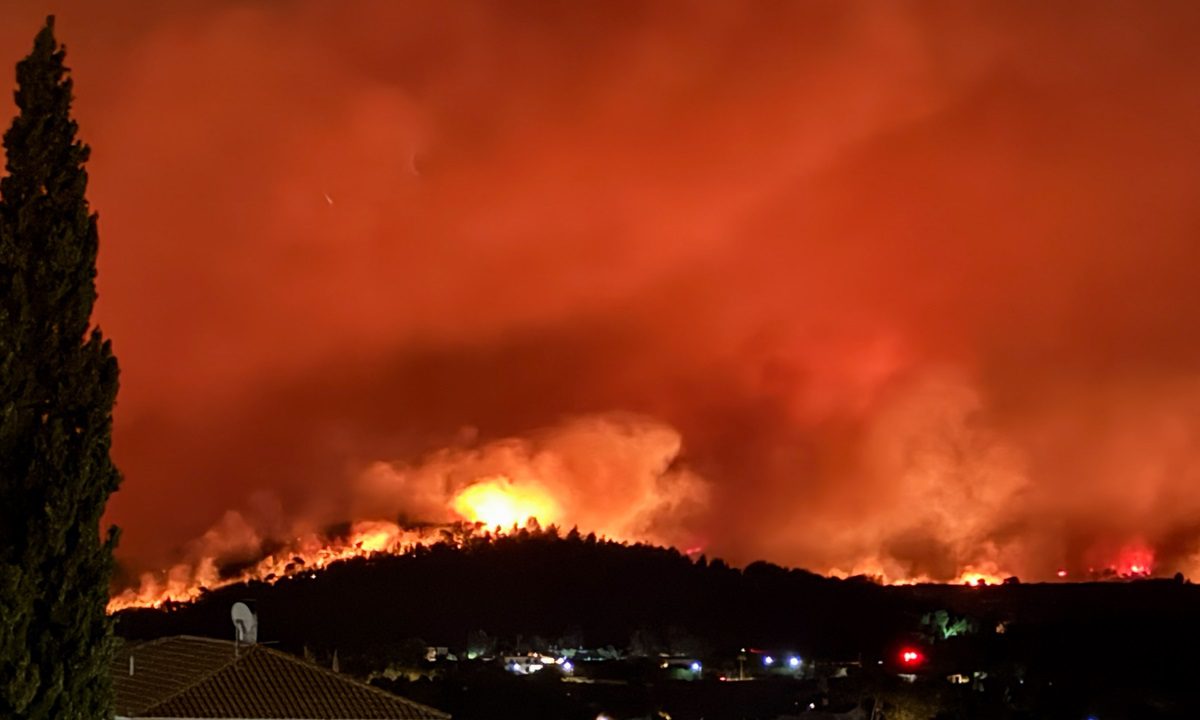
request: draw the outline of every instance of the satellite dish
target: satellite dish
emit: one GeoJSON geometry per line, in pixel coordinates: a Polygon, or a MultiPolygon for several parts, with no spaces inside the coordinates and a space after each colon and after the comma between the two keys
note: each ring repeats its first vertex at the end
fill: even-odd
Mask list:
{"type": "Polygon", "coordinates": [[[257,617],[247,604],[242,602],[236,602],[231,609],[231,618],[235,627],[237,642],[245,644],[255,644],[257,640],[257,617]]]}

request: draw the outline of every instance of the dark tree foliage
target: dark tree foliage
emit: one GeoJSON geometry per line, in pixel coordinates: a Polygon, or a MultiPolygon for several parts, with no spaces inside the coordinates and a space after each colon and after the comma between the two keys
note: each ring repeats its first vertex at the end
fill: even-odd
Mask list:
{"type": "Polygon", "coordinates": [[[230,637],[229,608],[234,601],[253,599],[260,615],[260,637],[279,642],[281,648],[339,649],[345,667],[353,670],[353,657],[387,656],[407,638],[419,637],[431,644],[461,648],[475,630],[499,640],[498,647],[538,646],[537,638],[558,641],[565,637],[587,646],[697,653],[734,651],[743,646],[791,648],[808,655],[847,660],[882,646],[917,619],[902,600],[888,601],[885,588],[866,581],[842,581],[758,562],[741,571],[716,562],[701,566],[676,550],[645,545],[627,545],[572,533],[562,539],[548,531],[522,531],[515,535],[496,538],[477,537],[460,547],[444,544],[419,547],[407,555],[358,558],[268,584],[235,585],[207,593],[196,604],[120,612],[117,633],[129,639],[147,639],[175,633],[230,637]]]}
{"type": "Polygon", "coordinates": [[[108,665],[113,643],[110,621],[105,612],[116,531],[101,539],[100,523],[105,504],[121,479],[110,458],[112,413],[118,386],[118,368],[109,343],[89,324],[96,293],[97,228],[86,199],[88,148],[77,139],[77,123],[71,118],[72,84],[50,17],[36,38],[32,53],[17,65],[16,118],[3,138],[7,174],[0,182],[0,718],[70,720],[112,717],[112,704],[108,665]]]}
{"type": "Polygon", "coordinates": [[[822,678],[832,670],[823,660],[851,661],[846,678],[826,677],[832,707],[848,708],[874,697],[888,718],[917,717],[944,720],[1031,720],[1045,718],[1200,718],[1200,612],[1200,586],[1168,579],[1070,584],[880,586],[865,579],[836,580],[759,561],[739,570],[717,560],[702,563],[672,549],[620,544],[573,532],[557,538],[549,529],[496,538],[467,535],[465,544],[424,546],[404,555],[355,558],[279,580],[229,586],[206,593],[196,602],[119,613],[117,632],[131,642],[182,633],[232,639],[228,608],[236,601],[254,601],[260,619],[259,638],[286,652],[308,652],[327,668],[337,650],[341,671],[362,677],[391,665],[424,669],[434,677],[380,681],[380,685],[451,713],[458,720],[517,716],[526,720],[589,720],[603,713],[616,717],[656,717],[659,710],[678,720],[809,717],[803,709],[821,693],[819,680],[760,675],[755,682],[720,683],[712,675],[738,672],[742,648],[798,652],[822,678]],[[461,650],[485,646],[496,655],[548,649],[540,639],[560,646],[629,650],[625,661],[578,662],[577,675],[596,683],[560,682],[553,670],[519,678],[505,671],[497,658],[471,660],[461,650]],[[701,657],[707,674],[701,682],[674,679],[656,663],[659,651],[701,657]],[[922,616],[967,619],[974,631],[932,642],[922,636],[922,616]],[[900,650],[913,644],[926,654],[913,684],[901,679],[900,650]],[[447,646],[460,657],[457,662],[420,663],[425,645],[447,646]],[[969,676],[967,685],[947,683],[953,673],[969,676]]]}

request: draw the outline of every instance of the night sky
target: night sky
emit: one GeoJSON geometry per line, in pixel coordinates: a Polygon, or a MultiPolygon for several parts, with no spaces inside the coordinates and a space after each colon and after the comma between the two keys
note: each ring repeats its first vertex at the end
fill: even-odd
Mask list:
{"type": "Polygon", "coordinates": [[[60,1],[0,5],[0,60],[9,72],[51,10],[74,72],[81,135],[92,147],[90,198],[100,217],[99,319],[123,366],[114,454],[126,478],[107,515],[124,529],[118,556],[127,568],[158,568],[205,543],[216,551],[330,521],[370,518],[454,519],[451,497],[481,479],[551,494],[558,523],[696,549],[740,563],[760,558],[817,569],[951,580],[967,568],[1037,580],[1152,556],[1156,573],[1200,572],[1200,6],[1193,2],[455,2],[60,1]]]}

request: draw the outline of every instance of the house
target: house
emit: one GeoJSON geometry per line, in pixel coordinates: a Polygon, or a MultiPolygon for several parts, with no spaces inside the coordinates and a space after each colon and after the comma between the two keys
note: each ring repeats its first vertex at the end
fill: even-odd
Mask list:
{"type": "Polygon", "coordinates": [[[123,647],[117,652],[110,667],[115,691],[117,720],[144,718],[164,720],[272,718],[282,720],[448,720],[449,715],[259,644],[186,636],[176,636],[123,647]]]}

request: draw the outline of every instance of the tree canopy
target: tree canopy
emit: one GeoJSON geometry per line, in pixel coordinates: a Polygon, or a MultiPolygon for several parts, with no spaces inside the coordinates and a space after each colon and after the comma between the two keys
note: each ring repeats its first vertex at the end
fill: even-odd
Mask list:
{"type": "Polygon", "coordinates": [[[88,147],[79,140],[71,111],[73,87],[51,16],[36,37],[32,52],[17,65],[15,98],[18,114],[3,137],[7,175],[0,180],[0,717],[66,720],[112,717],[108,661],[112,648],[111,623],[105,612],[116,530],[101,538],[100,523],[106,502],[121,480],[110,456],[112,416],[118,385],[118,368],[109,343],[90,322],[96,296],[97,220],[86,200],[88,147]]]}

